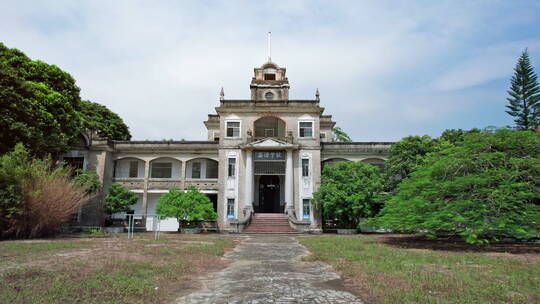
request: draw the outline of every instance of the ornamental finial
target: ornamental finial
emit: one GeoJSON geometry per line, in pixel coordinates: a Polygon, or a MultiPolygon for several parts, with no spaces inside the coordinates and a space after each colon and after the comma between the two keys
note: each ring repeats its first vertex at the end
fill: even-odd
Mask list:
{"type": "Polygon", "coordinates": [[[221,87],[220,96],[220,100],[224,100],[224,91],[223,87],[221,87]]]}

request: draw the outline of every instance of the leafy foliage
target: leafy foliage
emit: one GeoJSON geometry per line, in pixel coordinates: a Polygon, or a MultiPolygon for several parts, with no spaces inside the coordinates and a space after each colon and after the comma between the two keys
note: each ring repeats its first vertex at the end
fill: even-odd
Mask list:
{"type": "Polygon", "coordinates": [[[398,186],[397,192],[381,211],[380,216],[370,223],[386,228],[401,229],[413,231],[423,231],[433,234],[459,234],[469,243],[484,243],[501,236],[507,236],[521,238],[537,237],[540,233],[540,133],[532,131],[521,131],[502,129],[493,131],[487,130],[480,133],[465,134],[462,144],[447,147],[428,156],[407,179],[398,186]]]}
{"type": "Polygon", "coordinates": [[[389,191],[393,191],[400,182],[403,179],[407,178],[414,170],[418,165],[422,164],[426,155],[439,149],[439,142],[426,135],[424,136],[407,136],[391,146],[388,159],[385,163],[385,173],[386,189],[389,191]]]}
{"type": "Polygon", "coordinates": [[[84,128],[96,131],[99,136],[106,137],[115,140],[130,140],[131,136],[129,129],[122,119],[116,114],[103,105],[89,101],[82,101],[80,104],[83,123],[84,128]]]}
{"type": "Polygon", "coordinates": [[[465,134],[472,133],[477,133],[481,132],[481,130],[476,128],[474,128],[470,130],[454,129],[448,129],[444,131],[443,132],[439,138],[438,137],[439,142],[444,142],[452,144],[458,144],[462,142],[463,142],[465,134]]]}
{"type": "Polygon", "coordinates": [[[65,151],[80,132],[81,121],[79,111],[79,88],[75,85],[75,81],[70,75],[54,65],[50,65],[40,61],[33,61],[20,51],[16,49],[9,49],[0,43],[0,154],[9,151],[19,142],[26,144],[35,154],[43,155],[65,151]]]}
{"type": "Polygon", "coordinates": [[[516,128],[521,130],[528,129],[535,129],[540,123],[540,86],[538,83],[536,74],[530,60],[527,49],[525,49],[518,60],[518,61],[514,70],[514,74],[511,79],[511,86],[508,92],[509,95],[507,109],[507,113],[515,118],[516,128]]]}
{"type": "Polygon", "coordinates": [[[138,198],[137,194],[134,193],[117,183],[113,183],[109,188],[103,206],[105,213],[111,215],[115,213],[122,212],[127,212],[131,211],[131,206],[137,202],[138,198]]]}
{"type": "Polygon", "coordinates": [[[75,172],[76,174],[73,180],[74,182],[75,183],[82,186],[86,189],[85,192],[88,195],[90,195],[98,192],[101,187],[101,183],[100,182],[97,174],[93,171],[79,169],[75,172]]]}
{"type": "Polygon", "coordinates": [[[379,169],[374,166],[360,162],[345,161],[339,162],[334,165],[329,165],[324,167],[321,179],[321,184],[319,189],[314,195],[314,200],[318,208],[322,208],[323,216],[326,220],[337,220],[339,224],[344,228],[357,228],[358,222],[360,218],[370,217],[375,215],[377,211],[376,198],[383,188],[383,180],[379,169]]]}
{"type": "Polygon", "coordinates": [[[352,142],[352,140],[345,131],[343,131],[340,127],[336,127],[332,129],[334,140],[336,142],[352,142]]]}
{"type": "Polygon", "coordinates": [[[22,144],[17,144],[13,151],[0,156],[0,238],[22,238],[48,236],[57,233],[62,225],[69,220],[81,204],[87,200],[86,192],[84,187],[72,181],[70,170],[64,167],[53,168],[51,160],[32,158],[22,144]]]}
{"type": "Polygon", "coordinates": [[[190,186],[187,192],[183,192],[177,189],[170,189],[169,192],[161,196],[156,207],[156,212],[161,215],[168,217],[173,217],[177,218],[181,226],[190,226],[190,222],[206,219],[213,219],[217,217],[217,215],[213,209],[213,205],[209,198],[204,194],[197,190],[194,186],[190,186]]]}
{"type": "Polygon", "coordinates": [[[101,105],[87,101],[81,102],[78,88],[72,76],[55,65],[50,65],[38,60],[32,60],[19,50],[7,48],[4,44],[0,43],[0,154],[10,151],[16,144],[20,142],[30,149],[33,154],[43,156],[66,151],[75,142],[81,131],[88,129],[96,130],[99,135],[119,140],[129,140],[131,136],[127,127],[119,116],[101,105]]]}

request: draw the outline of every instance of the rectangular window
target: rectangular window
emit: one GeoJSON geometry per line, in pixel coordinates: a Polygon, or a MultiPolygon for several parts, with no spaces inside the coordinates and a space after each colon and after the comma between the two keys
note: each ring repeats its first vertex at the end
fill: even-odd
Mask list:
{"type": "Polygon", "coordinates": [[[228,161],[228,175],[229,177],[233,177],[235,176],[236,164],[236,158],[229,158],[228,161]]]}
{"type": "Polygon", "coordinates": [[[217,178],[218,178],[218,162],[211,160],[207,160],[206,163],[206,178],[212,179],[217,178]]]}
{"type": "Polygon", "coordinates": [[[302,159],[302,176],[305,177],[309,176],[309,159],[302,159]]]}
{"type": "Polygon", "coordinates": [[[235,211],[234,213],[235,205],[235,199],[228,199],[227,202],[227,217],[230,218],[234,218],[235,216],[235,211]]]}
{"type": "Polygon", "coordinates": [[[138,161],[130,161],[129,166],[129,176],[130,178],[134,178],[138,177],[138,161]]]}
{"type": "Polygon", "coordinates": [[[199,162],[195,162],[193,163],[192,164],[192,171],[191,178],[198,179],[202,178],[201,177],[201,163],[199,162]]]}
{"type": "Polygon", "coordinates": [[[312,137],[313,135],[313,122],[300,122],[299,125],[299,136],[302,137],[312,137]]]}
{"type": "Polygon", "coordinates": [[[151,175],[152,178],[171,178],[172,172],[172,163],[168,162],[167,163],[163,162],[164,163],[154,163],[152,164],[151,175]]]}
{"type": "Polygon", "coordinates": [[[320,134],[320,140],[321,142],[325,142],[326,140],[326,133],[322,132],[320,134]]]}
{"type": "Polygon", "coordinates": [[[310,219],[310,199],[303,199],[303,219],[310,219]]]}
{"type": "Polygon", "coordinates": [[[227,137],[239,137],[240,135],[240,122],[226,122],[227,126],[226,127],[227,137]]]}

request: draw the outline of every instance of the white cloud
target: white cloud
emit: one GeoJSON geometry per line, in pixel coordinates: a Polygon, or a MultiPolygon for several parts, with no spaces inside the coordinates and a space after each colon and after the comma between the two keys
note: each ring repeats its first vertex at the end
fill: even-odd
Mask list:
{"type": "MultiPolygon", "coordinates": [[[[504,1],[486,3],[443,1],[414,4],[410,2],[280,1],[257,2],[251,1],[172,2],[166,1],[37,1],[31,2],[1,2],[0,7],[0,34],[5,44],[22,50],[30,56],[58,65],[76,78],[83,97],[104,104],[122,116],[137,139],[205,139],[203,122],[218,104],[219,88],[224,85],[227,98],[248,98],[253,68],[263,63],[266,57],[266,31],[273,31],[273,60],[287,68],[292,98],[313,98],[316,87],[321,91],[322,105],[356,140],[395,140],[410,133],[438,133],[442,124],[456,125],[455,113],[478,110],[472,106],[472,100],[481,105],[494,96],[491,92],[475,93],[473,98],[465,89],[509,76],[517,55],[525,43],[538,54],[539,33],[535,31],[535,15],[540,9],[534,4],[508,6],[504,1]],[[516,28],[527,28],[531,33],[513,41],[501,34],[516,28]]],[[[509,123],[496,117],[493,124],[500,125],[509,123]]],[[[463,120],[464,126],[473,122],[463,120]]]]}

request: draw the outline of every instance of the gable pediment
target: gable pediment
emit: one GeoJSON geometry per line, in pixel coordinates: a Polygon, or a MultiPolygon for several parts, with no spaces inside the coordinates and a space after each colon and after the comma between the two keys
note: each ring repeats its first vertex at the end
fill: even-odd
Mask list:
{"type": "Polygon", "coordinates": [[[273,148],[285,148],[296,147],[296,145],[291,144],[287,142],[273,138],[266,138],[244,145],[247,147],[254,147],[273,148]]]}

